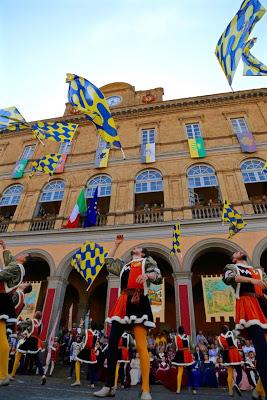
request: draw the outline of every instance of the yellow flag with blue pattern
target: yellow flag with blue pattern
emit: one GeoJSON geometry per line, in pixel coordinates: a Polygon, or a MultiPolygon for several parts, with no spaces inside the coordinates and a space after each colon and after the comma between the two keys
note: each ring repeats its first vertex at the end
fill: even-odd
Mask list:
{"type": "Polygon", "coordinates": [[[54,153],[56,154],[48,154],[37,160],[32,162],[32,171],[30,175],[31,176],[33,176],[36,171],[41,172],[45,174],[52,175],[53,175],[57,167],[61,161],[62,157],[63,156],[59,153],[54,153]]]}
{"type": "Polygon", "coordinates": [[[243,71],[243,75],[246,76],[266,76],[267,74],[267,66],[260,62],[257,58],[252,55],[250,51],[258,39],[254,38],[248,41],[245,45],[243,49],[242,58],[244,67],[243,71]]]}
{"type": "Polygon", "coordinates": [[[75,133],[79,125],[65,122],[56,123],[58,122],[50,122],[38,121],[32,125],[32,129],[35,137],[41,139],[45,139],[50,140],[56,142],[68,142],[72,141],[75,133]]]}
{"type": "Polygon", "coordinates": [[[173,255],[176,253],[181,253],[181,228],[180,223],[176,223],[173,227],[173,239],[172,248],[170,254],[173,255]]]}
{"type": "Polygon", "coordinates": [[[244,228],[246,227],[247,223],[243,220],[241,215],[233,206],[229,201],[225,200],[222,215],[222,220],[224,224],[224,222],[228,222],[230,223],[229,228],[229,238],[230,238],[239,232],[244,228]]]}
{"type": "Polygon", "coordinates": [[[87,291],[92,284],[105,263],[105,259],[108,255],[108,251],[102,246],[96,243],[90,241],[86,241],[81,247],[73,256],[71,260],[71,266],[75,268],[87,282],[88,286],[87,291]]]}
{"type": "Polygon", "coordinates": [[[21,113],[20,113],[16,107],[12,106],[13,107],[3,108],[5,109],[0,109],[0,131],[4,130],[13,131],[25,129],[28,129],[29,127],[21,113]]]}
{"type": "Polygon", "coordinates": [[[216,47],[215,53],[222,68],[228,81],[230,86],[232,85],[233,78],[242,55],[243,48],[256,23],[262,18],[266,11],[264,7],[261,4],[259,0],[244,0],[240,8],[221,36],[216,47]]]}
{"type": "Polygon", "coordinates": [[[261,173],[267,173],[267,162],[266,162],[263,167],[261,173]]]}
{"type": "Polygon", "coordinates": [[[79,111],[85,114],[86,117],[96,126],[98,134],[108,143],[116,147],[121,148],[121,144],[119,136],[115,126],[115,123],[110,111],[108,104],[102,91],[93,84],[87,80],[74,74],[67,74],[66,82],[69,83],[68,99],[69,103],[79,111]]]}

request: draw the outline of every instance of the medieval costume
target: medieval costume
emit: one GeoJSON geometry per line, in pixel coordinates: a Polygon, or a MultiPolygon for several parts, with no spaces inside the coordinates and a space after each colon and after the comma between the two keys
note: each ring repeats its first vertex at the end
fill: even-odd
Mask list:
{"type": "Polygon", "coordinates": [[[132,337],[128,332],[124,332],[119,341],[118,348],[119,352],[118,355],[118,359],[116,368],[115,381],[115,385],[113,386],[117,387],[118,380],[120,379],[120,380],[122,387],[126,387],[127,385],[127,367],[130,363],[129,348],[135,346],[135,343],[132,337]]]}

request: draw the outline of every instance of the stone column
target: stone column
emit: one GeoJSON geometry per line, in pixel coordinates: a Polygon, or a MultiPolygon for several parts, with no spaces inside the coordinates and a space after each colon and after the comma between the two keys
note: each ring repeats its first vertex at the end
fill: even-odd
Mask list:
{"type": "Polygon", "coordinates": [[[176,316],[177,326],[182,325],[185,329],[186,333],[191,335],[194,340],[196,335],[195,320],[193,298],[192,285],[191,276],[191,272],[177,272],[173,273],[175,292],[176,312],[176,316]]]}
{"type": "MultiPolygon", "coordinates": [[[[110,273],[107,279],[108,279],[107,299],[106,302],[105,319],[106,319],[109,313],[115,304],[116,301],[118,297],[120,281],[119,277],[116,276],[110,273]]],[[[109,334],[110,330],[110,325],[105,324],[105,331],[107,335],[109,334]]]]}

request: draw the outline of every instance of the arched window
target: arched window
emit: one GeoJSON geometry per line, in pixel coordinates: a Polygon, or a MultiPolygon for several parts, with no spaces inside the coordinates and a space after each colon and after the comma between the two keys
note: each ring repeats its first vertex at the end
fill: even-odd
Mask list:
{"type": "Polygon", "coordinates": [[[43,188],[40,199],[39,201],[42,203],[47,202],[62,201],[64,194],[65,185],[64,181],[59,180],[55,180],[50,182],[43,188]]]}
{"type": "Polygon", "coordinates": [[[111,196],[112,182],[112,178],[107,175],[100,175],[93,178],[87,183],[86,192],[86,198],[92,198],[97,187],[98,187],[98,196],[101,197],[109,197],[111,196]]]}
{"type": "Polygon", "coordinates": [[[3,192],[3,195],[0,200],[0,207],[14,206],[18,205],[18,204],[20,200],[21,194],[23,190],[23,186],[21,185],[12,185],[3,192]]]}
{"type": "Polygon", "coordinates": [[[163,190],[163,180],[162,176],[160,172],[156,170],[145,170],[147,171],[143,171],[137,175],[135,185],[135,192],[136,194],[141,193],[158,192],[162,192],[163,190]]]}
{"type": "Polygon", "coordinates": [[[187,173],[188,179],[188,185],[189,189],[207,187],[217,187],[218,185],[217,176],[216,178],[215,170],[211,167],[207,165],[195,165],[189,169],[187,173]]]}
{"type": "Polygon", "coordinates": [[[244,184],[245,183],[246,183],[267,182],[267,173],[263,173],[262,170],[265,164],[262,160],[256,159],[251,159],[245,161],[241,163],[241,170],[243,177],[244,184]]]}

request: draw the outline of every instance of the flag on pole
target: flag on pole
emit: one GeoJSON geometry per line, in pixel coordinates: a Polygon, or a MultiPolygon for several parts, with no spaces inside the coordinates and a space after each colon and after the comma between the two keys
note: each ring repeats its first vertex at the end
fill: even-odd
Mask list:
{"type": "Polygon", "coordinates": [[[75,133],[79,125],[65,122],[60,123],[54,122],[48,122],[38,121],[32,125],[33,135],[38,138],[43,140],[45,139],[50,140],[56,142],[68,142],[72,141],[75,133]]]}
{"type": "Polygon", "coordinates": [[[266,76],[267,74],[267,66],[262,63],[255,57],[250,53],[250,51],[258,39],[254,38],[248,41],[245,45],[243,49],[242,58],[244,66],[243,73],[244,76],[266,76]]]}
{"type": "Polygon", "coordinates": [[[98,208],[98,186],[95,190],[93,197],[92,199],[91,197],[87,211],[86,218],[84,223],[84,227],[87,227],[96,226],[97,222],[98,208]]]}
{"type": "Polygon", "coordinates": [[[181,253],[181,227],[179,222],[173,226],[173,239],[172,248],[170,254],[173,255],[176,253],[181,253]]]}
{"type": "Polygon", "coordinates": [[[0,131],[3,130],[15,131],[21,129],[25,129],[29,128],[29,127],[24,118],[15,106],[11,106],[13,107],[3,108],[5,109],[0,109],[0,131]]]}
{"type": "Polygon", "coordinates": [[[17,161],[11,177],[14,179],[18,179],[22,177],[24,173],[24,171],[28,162],[28,159],[21,159],[17,161]]]}
{"type": "Polygon", "coordinates": [[[190,152],[191,158],[202,158],[206,157],[206,151],[204,145],[204,141],[202,137],[197,137],[199,138],[188,139],[188,143],[190,152]]]}
{"type": "Polygon", "coordinates": [[[229,228],[229,238],[230,238],[236,234],[244,228],[247,224],[247,223],[243,221],[241,214],[237,211],[229,201],[225,200],[222,215],[222,220],[224,224],[224,222],[228,222],[230,223],[229,228]]]}
{"type": "Polygon", "coordinates": [[[93,242],[87,241],[82,246],[73,256],[71,262],[71,266],[75,268],[87,282],[88,286],[87,290],[88,290],[100,271],[103,266],[105,262],[105,258],[108,256],[108,252],[105,248],[98,244],[93,242]]]}
{"type": "Polygon", "coordinates": [[[83,113],[96,127],[99,135],[108,143],[116,147],[121,148],[121,144],[119,136],[115,126],[115,123],[104,95],[100,89],[87,80],[74,74],[67,74],[66,82],[69,83],[68,100],[73,107],[83,113]]]}
{"type": "Polygon", "coordinates": [[[239,10],[229,24],[221,36],[216,47],[215,54],[224,72],[230,86],[232,85],[233,78],[242,54],[243,47],[254,27],[257,22],[262,18],[266,11],[264,7],[261,4],[259,0],[244,0],[239,10]]]}
{"type": "Polygon", "coordinates": [[[142,163],[151,163],[155,162],[155,143],[145,143],[147,144],[142,144],[141,149],[141,159],[142,163]]]}
{"type": "Polygon", "coordinates": [[[74,207],[67,223],[64,227],[67,228],[77,228],[79,225],[80,216],[86,213],[87,207],[85,195],[85,190],[83,189],[81,190],[76,203],[74,207]]]}
{"type": "Polygon", "coordinates": [[[44,174],[53,175],[57,167],[60,162],[62,157],[60,153],[57,153],[53,154],[48,154],[42,157],[42,158],[32,162],[32,171],[30,175],[30,177],[34,175],[34,173],[38,171],[44,173],[44,174]]]}

